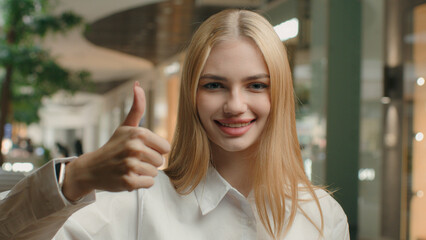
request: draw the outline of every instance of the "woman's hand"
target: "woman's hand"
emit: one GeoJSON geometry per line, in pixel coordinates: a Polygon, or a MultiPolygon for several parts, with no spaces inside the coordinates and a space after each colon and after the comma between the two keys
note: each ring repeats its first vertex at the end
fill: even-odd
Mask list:
{"type": "Polygon", "coordinates": [[[65,197],[74,202],[95,189],[117,192],[125,190],[130,191],[140,188],[150,188],[154,183],[154,178],[158,172],[157,168],[163,164],[163,159],[162,154],[167,154],[170,150],[170,144],[164,139],[147,129],[138,126],[145,109],[145,97],[143,89],[135,82],[134,91],[134,98],[132,107],[128,115],[122,125],[116,129],[113,135],[107,143],[99,149],[93,152],[85,154],[66,165],[67,166],[62,190],[65,197]]]}

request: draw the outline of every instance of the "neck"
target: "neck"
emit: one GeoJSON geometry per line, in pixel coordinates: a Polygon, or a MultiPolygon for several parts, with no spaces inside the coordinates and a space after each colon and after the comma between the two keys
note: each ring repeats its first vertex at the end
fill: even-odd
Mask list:
{"type": "Polygon", "coordinates": [[[252,155],[250,151],[242,152],[228,152],[224,150],[218,146],[212,143],[212,164],[223,178],[233,187],[246,197],[247,197],[252,189],[253,175],[253,171],[252,164],[254,160],[252,155]]]}

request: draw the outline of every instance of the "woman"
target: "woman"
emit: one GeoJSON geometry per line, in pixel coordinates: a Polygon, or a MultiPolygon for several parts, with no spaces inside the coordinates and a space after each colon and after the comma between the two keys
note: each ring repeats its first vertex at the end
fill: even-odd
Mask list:
{"type": "Polygon", "coordinates": [[[168,168],[158,173],[156,168],[162,164],[162,154],[168,153],[170,148],[167,142],[148,130],[137,127],[144,110],[144,91],[135,84],[133,106],[122,126],[118,128],[109,141],[98,150],[75,159],[65,159],[53,161],[15,187],[0,207],[2,214],[0,237],[13,238],[50,239],[56,234],[55,239],[337,239],[349,239],[346,216],[338,203],[324,191],[311,185],[304,172],[295,126],[294,100],[290,70],[285,50],[270,24],[258,14],[243,10],[227,10],[214,15],[202,24],[190,43],[183,69],[177,126],[171,149],[168,168]],[[37,190],[26,186],[40,184],[41,180],[49,182],[37,190]],[[95,189],[110,191],[95,194],[97,199],[94,203],[95,189]],[[56,165],[58,175],[56,180],[53,169],[56,165]],[[109,193],[124,190],[129,192],[109,193]]]}

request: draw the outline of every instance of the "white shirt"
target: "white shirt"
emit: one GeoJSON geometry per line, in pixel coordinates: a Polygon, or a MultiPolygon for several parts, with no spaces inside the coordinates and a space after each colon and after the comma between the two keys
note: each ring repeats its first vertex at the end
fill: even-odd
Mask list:
{"type": "Polygon", "coordinates": [[[4,171],[1,167],[0,170],[0,192],[8,190],[12,188],[18,182],[23,178],[25,177],[25,175],[21,173],[14,172],[10,172],[4,171]]]}
{"type": "MultiPolygon", "coordinates": [[[[96,193],[96,201],[88,206],[83,207],[93,201],[93,194],[88,196],[75,205],[69,203],[65,200],[57,187],[50,189],[59,208],[55,207],[43,210],[45,217],[33,220],[23,232],[23,236],[32,236],[24,239],[49,239],[59,229],[54,239],[58,240],[67,239],[100,239],[104,240],[113,239],[133,239],[137,240],[148,239],[195,239],[271,239],[258,218],[253,196],[246,198],[226,182],[215,169],[210,168],[206,177],[189,195],[181,195],[176,192],[166,175],[162,172],[156,177],[154,186],[148,189],[141,189],[137,191],[116,193],[104,192],[96,193]],[[43,235],[43,230],[51,234],[43,235]],[[66,223],[60,228],[63,221],[66,223]]],[[[290,230],[283,239],[290,240],[316,239],[337,240],[344,240],[349,239],[349,234],[346,216],[338,203],[324,191],[317,191],[324,216],[324,238],[320,238],[319,232],[299,211],[290,230]]],[[[319,225],[320,219],[318,210],[314,200],[302,203],[303,210],[319,225]]],[[[0,240],[4,236],[3,219],[0,219],[0,240]]],[[[43,201],[36,204],[31,204],[30,208],[36,207],[45,208],[43,201]]],[[[42,168],[54,168],[52,163],[42,168]]],[[[1,202],[0,213],[4,210],[1,202]]],[[[40,173],[39,178],[44,178],[40,173]]],[[[37,179],[41,183],[43,179],[37,179]]]]}

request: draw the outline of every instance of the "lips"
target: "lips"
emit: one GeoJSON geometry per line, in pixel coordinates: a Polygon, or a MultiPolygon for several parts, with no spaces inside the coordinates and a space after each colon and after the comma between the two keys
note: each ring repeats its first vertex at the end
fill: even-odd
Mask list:
{"type": "Polygon", "coordinates": [[[243,123],[220,123],[219,121],[219,125],[220,124],[223,126],[232,128],[236,128],[248,126],[250,123],[251,122],[243,123]]]}
{"type": "Polygon", "coordinates": [[[245,134],[251,127],[255,121],[257,119],[222,119],[218,120],[215,120],[216,125],[218,126],[221,131],[227,135],[234,137],[237,137],[245,134]]]}

